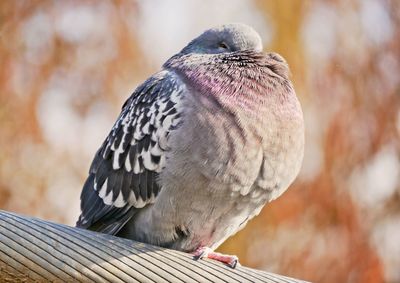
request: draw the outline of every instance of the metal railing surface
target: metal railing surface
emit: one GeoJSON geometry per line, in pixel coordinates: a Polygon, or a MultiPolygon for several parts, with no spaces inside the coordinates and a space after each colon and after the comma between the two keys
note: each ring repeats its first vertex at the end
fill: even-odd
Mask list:
{"type": "Polygon", "coordinates": [[[0,282],[259,282],[282,283],[296,283],[304,281],[241,266],[233,269],[218,262],[206,259],[195,261],[190,254],[149,245],[125,239],[23,216],[8,212],[0,211],[0,282]]]}

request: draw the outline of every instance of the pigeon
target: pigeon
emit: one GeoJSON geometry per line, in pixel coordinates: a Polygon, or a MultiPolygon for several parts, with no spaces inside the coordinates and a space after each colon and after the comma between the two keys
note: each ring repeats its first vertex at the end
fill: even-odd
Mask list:
{"type": "Polygon", "coordinates": [[[150,77],[134,91],[125,103],[117,120],[95,156],[81,194],[81,212],[76,226],[82,228],[118,236],[150,244],[191,253],[197,258],[213,258],[234,267],[238,264],[237,257],[214,252],[225,240],[244,227],[248,221],[258,214],[265,205],[280,196],[296,178],[302,163],[304,147],[304,127],[302,110],[289,77],[290,72],[286,61],[277,53],[264,53],[261,37],[253,28],[241,23],[231,23],[208,29],[192,41],[178,53],[166,61],[161,70],[150,77]]]}

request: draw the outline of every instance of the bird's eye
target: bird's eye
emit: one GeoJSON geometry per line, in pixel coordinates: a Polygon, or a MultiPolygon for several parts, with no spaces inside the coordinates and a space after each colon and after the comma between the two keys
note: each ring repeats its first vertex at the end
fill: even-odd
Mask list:
{"type": "Polygon", "coordinates": [[[224,42],[220,42],[218,46],[219,48],[224,49],[228,49],[228,47],[224,42]]]}

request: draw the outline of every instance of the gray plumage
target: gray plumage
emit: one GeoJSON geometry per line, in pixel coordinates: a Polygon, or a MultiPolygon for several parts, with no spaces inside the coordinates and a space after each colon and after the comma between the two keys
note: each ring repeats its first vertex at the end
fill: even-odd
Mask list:
{"type": "Polygon", "coordinates": [[[292,182],[298,173],[302,162],[304,142],[304,131],[302,111],[288,76],[288,68],[284,59],[275,53],[263,54],[260,36],[251,28],[242,24],[228,24],[208,30],[188,44],[182,51],[168,60],[160,71],[139,86],[125,104],[117,121],[95,157],[81,195],[81,214],[76,226],[189,252],[205,246],[215,249],[227,238],[235,233],[260,211],[266,203],[280,196],[292,182]]]}

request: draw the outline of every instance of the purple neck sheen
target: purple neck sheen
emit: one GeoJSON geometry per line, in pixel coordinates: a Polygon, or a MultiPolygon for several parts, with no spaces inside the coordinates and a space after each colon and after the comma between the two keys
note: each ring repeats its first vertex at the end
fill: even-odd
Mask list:
{"type": "Polygon", "coordinates": [[[291,86],[287,78],[287,67],[285,62],[276,59],[275,55],[265,54],[257,52],[244,51],[225,54],[190,54],[182,56],[175,56],[165,63],[165,67],[173,70],[177,73],[192,87],[202,95],[211,96],[215,98],[219,103],[227,107],[238,107],[242,109],[255,110],[272,99],[280,99],[284,96],[291,93],[291,86]]]}

